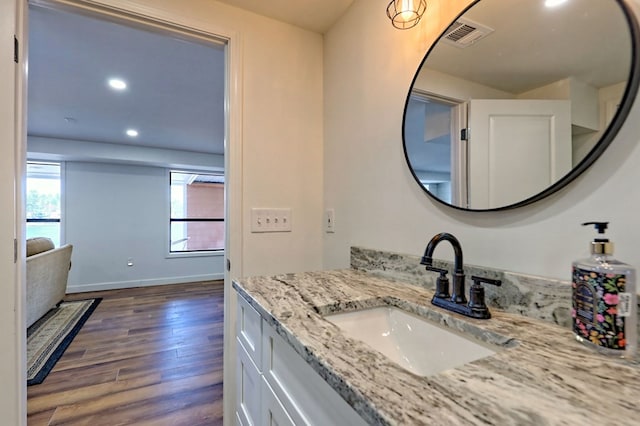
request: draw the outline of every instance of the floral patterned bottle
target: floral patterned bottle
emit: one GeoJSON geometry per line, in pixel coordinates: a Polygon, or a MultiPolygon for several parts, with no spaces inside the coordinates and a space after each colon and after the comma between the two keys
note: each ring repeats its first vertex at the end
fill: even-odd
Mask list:
{"type": "MultiPolygon", "coordinates": [[[[572,285],[572,305],[573,331],[577,340],[591,346],[603,354],[626,358],[634,358],[637,347],[637,299],[635,283],[635,270],[630,266],[612,258],[614,244],[605,238],[596,238],[591,244],[591,258],[573,262],[572,285]]],[[[581,225],[594,225],[599,234],[604,234],[609,222],[588,222],[581,225]]]]}

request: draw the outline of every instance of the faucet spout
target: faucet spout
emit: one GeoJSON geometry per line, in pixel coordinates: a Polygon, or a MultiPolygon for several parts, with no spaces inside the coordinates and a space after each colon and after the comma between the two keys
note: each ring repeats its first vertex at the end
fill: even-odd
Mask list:
{"type": "Polygon", "coordinates": [[[454,253],[454,273],[463,273],[463,255],[461,245],[457,238],[451,234],[447,233],[439,233],[430,240],[425,250],[421,263],[422,265],[432,266],[433,257],[433,253],[437,245],[442,241],[449,241],[453,247],[454,253]]]}
{"type": "Polygon", "coordinates": [[[456,237],[448,233],[439,233],[430,240],[426,248],[420,263],[426,266],[427,270],[440,273],[440,277],[436,281],[435,292],[431,301],[433,305],[473,318],[482,319],[492,318],[489,310],[484,301],[484,290],[481,284],[501,285],[501,280],[472,276],[474,283],[470,290],[470,301],[468,305],[465,293],[465,276],[463,268],[463,257],[461,244],[456,237]],[[447,241],[452,245],[454,252],[453,290],[449,297],[449,281],[446,277],[447,270],[439,267],[433,267],[433,253],[438,244],[443,241],[447,241]]]}
{"type": "Polygon", "coordinates": [[[453,291],[451,295],[451,301],[455,303],[466,303],[465,290],[465,277],[463,267],[463,256],[461,244],[456,237],[448,233],[439,233],[430,240],[425,250],[424,255],[421,260],[421,264],[428,266],[432,266],[433,260],[433,253],[437,245],[442,241],[447,241],[453,246],[454,254],[453,291]]]}

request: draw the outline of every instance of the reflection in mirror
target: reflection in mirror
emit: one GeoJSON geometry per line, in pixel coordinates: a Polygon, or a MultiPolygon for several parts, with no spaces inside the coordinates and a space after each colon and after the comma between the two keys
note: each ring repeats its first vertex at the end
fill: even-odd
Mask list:
{"type": "Polygon", "coordinates": [[[555,7],[545,7],[545,0],[481,0],[471,6],[449,27],[427,55],[416,75],[406,104],[403,130],[406,157],[413,174],[427,192],[440,201],[458,208],[476,210],[496,210],[528,204],[560,188],[589,166],[610,142],[629,109],[637,88],[637,78],[631,70],[637,33],[635,22],[626,12],[624,3],[614,0],[568,0],[555,7]]]}

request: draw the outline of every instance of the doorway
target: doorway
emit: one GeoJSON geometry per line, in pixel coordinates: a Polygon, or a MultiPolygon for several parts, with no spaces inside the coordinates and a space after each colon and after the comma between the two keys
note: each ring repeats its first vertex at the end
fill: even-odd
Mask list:
{"type": "Polygon", "coordinates": [[[407,158],[409,158],[416,177],[428,192],[444,202],[456,205],[466,205],[468,197],[467,190],[467,151],[466,138],[462,134],[462,130],[467,128],[467,115],[465,102],[420,91],[414,89],[407,103],[404,130],[405,146],[407,158]]]}
{"type": "MultiPolygon", "coordinates": [[[[61,242],[74,244],[74,267],[69,273],[68,293],[219,279],[224,278],[224,245],[213,241],[205,246],[196,244],[199,234],[177,235],[178,228],[200,228],[223,235],[223,192],[217,189],[224,183],[225,91],[225,41],[163,28],[157,28],[80,9],[30,5],[27,160],[32,161],[58,160],[64,163],[61,242]],[[185,200],[175,199],[179,184],[175,178],[177,172],[183,172],[185,200]],[[185,247],[177,246],[174,240],[187,236],[185,247]]],[[[32,220],[33,211],[27,210],[27,219],[32,220]]]]}
{"type": "MultiPolygon", "coordinates": [[[[240,217],[240,189],[241,164],[238,153],[241,152],[240,137],[240,117],[237,96],[240,86],[237,73],[239,58],[237,51],[237,42],[234,42],[233,34],[222,34],[206,29],[198,28],[202,23],[194,23],[194,27],[170,24],[172,17],[166,17],[167,13],[160,10],[147,9],[144,15],[137,12],[129,12],[117,11],[106,8],[95,8],[58,0],[49,2],[33,1],[32,5],[39,7],[70,10],[87,15],[96,14],[108,21],[119,21],[137,27],[144,27],[158,31],[172,34],[183,42],[193,42],[202,44],[211,43],[222,43],[226,61],[224,71],[225,79],[223,108],[227,114],[224,120],[223,138],[225,147],[223,165],[220,169],[224,170],[225,194],[225,256],[224,268],[225,288],[226,294],[230,285],[229,280],[229,272],[234,271],[234,275],[240,275],[240,262],[235,263],[232,270],[230,261],[232,251],[238,252],[240,244],[236,243],[240,240],[239,225],[233,222],[233,217],[240,217]]],[[[73,124],[74,116],[69,116],[70,120],[64,120],[68,124],[73,124]]],[[[56,153],[49,153],[52,159],[56,153]]],[[[228,300],[225,295],[225,305],[228,300]]]]}

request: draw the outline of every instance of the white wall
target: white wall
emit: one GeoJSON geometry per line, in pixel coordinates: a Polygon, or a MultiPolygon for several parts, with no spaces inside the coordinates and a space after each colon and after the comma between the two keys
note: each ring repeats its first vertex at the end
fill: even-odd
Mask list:
{"type": "Polygon", "coordinates": [[[244,275],[269,274],[320,269],[322,265],[322,102],[322,36],[302,31],[292,27],[256,17],[246,23],[245,32],[243,127],[243,271],[244,275]],[[292,233],[266,234],[250,234],[250,211],[251,207],[292,207],[292,233]]]}
{"type": "MultiPolygon", "coordinates": [[[[571,260],[587,256],[594,231],[580,227],[580,223],[589,220],[610,220],[610,238],[616,242],[616,256],[640,268],[640,230],[637,211],[640,206],[640,194],[634,187],[640,179],[640,146],[640,107],[637,102],[617,138],[603,155],[588,171],[562,191],[534,205],[507,212],[477,213],[458,211],[438,204],[426,196],[412,178],[403,157],[401,129],[404,103],[414,74],[430,44],[470,1],[466,0],[432,2],[418,27],[405,31],[394,30],[383,12],[366,0],[357,0],[345,16],[325,37],[325,126],[324,169],[325,207],[335,209],[335,234],[325,234],[324,263],[325,268],[347,267],[349,263],[349,247],[355,245],[419,255],[423,252],[428,241],[435,233],[446,231],[455,234],[461,241],[467,263],[569,280],[571,260]]],[[[451,259],[453,255],[450,247],[438,247],[436,257],[451,259]]]]}
{"type": "Polygon", "coordinates": [[[610,123],[625,92],[626,82],[622,82],[598,89],[599,122],[599,132],[591,133],[577,136],[574,141],[574,158],[583,158],[593,148],[604,132],[610,123]]]}
{"type": "Polygon", "coordinates": [[[181,257],[167,258],[168,220],[168,179],[164,168],[141,166],[79,162],[66,162],[65,167],[65,241],[73,245],[72,264],[68,284],[68,292],[89,291],[150,285],[156,285],[212,279],[222,279],[224,275],[224,255],[202,257],[181,257]],[[127,266],[129,258],[133,260],[133,266],[127,266]]]}
{"type": "Polygon", "coordinates": [[[586,131],[596,131],[600,128],[599,123],[599,114],[598,89],[573,77],[570,77],[518,94],[517,99],[546,99],[567,100],[571,100],[571,124],[575,126],[579,126],[586,131]]]}
{"type": "Polygon", "coordinates": [[[516,98],[514,94],[500,90],[484,85],[447,74],[431,69],[424,67],[420,72],[414,83],[414,89],[420,90],[452,99],[462,101],[466,101],[470,99],[511,99],[516,98]]]}

